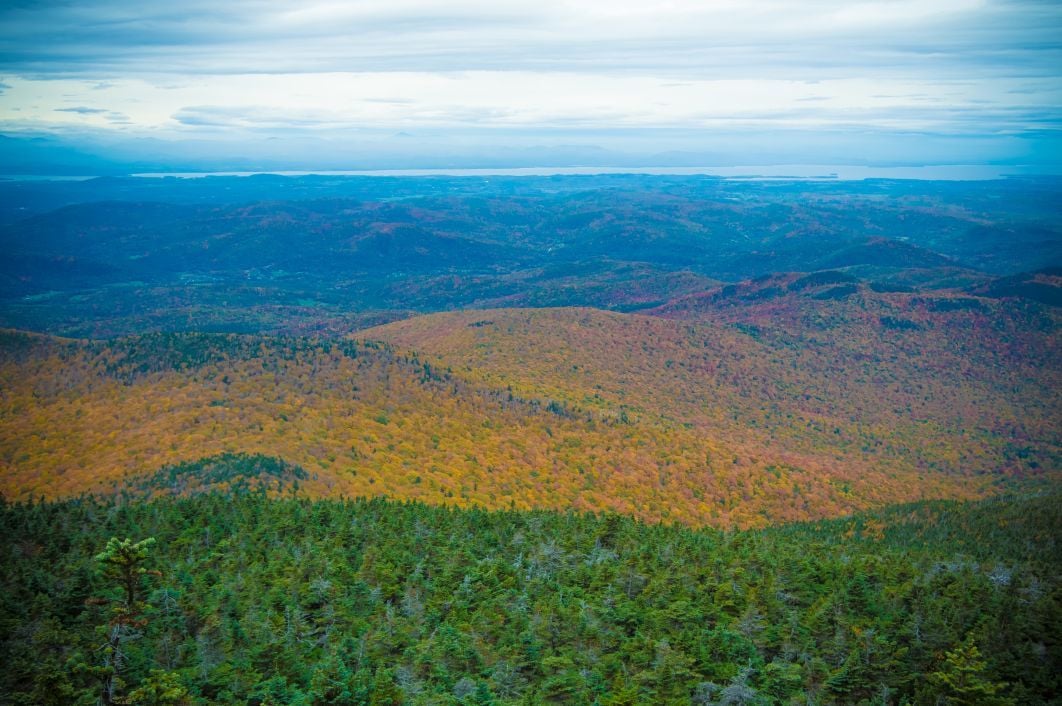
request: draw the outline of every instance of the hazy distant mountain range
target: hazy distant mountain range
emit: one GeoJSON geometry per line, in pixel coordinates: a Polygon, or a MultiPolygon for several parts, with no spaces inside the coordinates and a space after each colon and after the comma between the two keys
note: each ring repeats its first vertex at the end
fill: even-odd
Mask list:
{"type": "Polygon", "coordinates": [[[739,182],[703,177],[604,176],[519,178],[217,177],[189,180],[112,178],[78,182],[0,182],[0,245],[7,255],[0,267],[0,324],[70,335],[102,335],[188,328],[192,312],[197,330],[242,331],[346,330],[416,312],[504,306],[589,306],[624,311],[648,309],[728,283],[775,273],[838,270],[875,286],[962,290],[984,296],[1012,295],[1052,302],[1049,280],[1031,273],[1059,264],[1062,255],[1058,180],[1026,178],[992,182],[739,182]]]}

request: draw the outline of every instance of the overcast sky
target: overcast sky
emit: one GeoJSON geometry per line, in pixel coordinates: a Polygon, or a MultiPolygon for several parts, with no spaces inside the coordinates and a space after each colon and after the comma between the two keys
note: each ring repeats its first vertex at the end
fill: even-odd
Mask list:
{"type": "Polygon", "coordinates": [[[1057,161],[1062,120],[1062,2],[1049,0],[737,0],[483,2],[403,0],[325,2],[87,0],[83,2],[6,2],[0,12],[0,132],[12,136],[46,133],[127,152],[221,149],[267,159],[317,158],[346,151],[356,168],[358,154],[485,154],[502,150],[566,150],[574,160],[620,155],[736,162],[835,161],[838,154],[856,161],[1057,161]]]}

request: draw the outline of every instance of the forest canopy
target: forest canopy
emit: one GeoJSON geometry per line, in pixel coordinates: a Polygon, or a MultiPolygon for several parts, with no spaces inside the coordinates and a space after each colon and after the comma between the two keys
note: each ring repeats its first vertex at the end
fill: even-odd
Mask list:
{"type": "Polygon", "coordinates": [[[270,499],[262,488],[143,502],[86,497],[55,503],[5,503],[0,510],[4,570],[0,613],[4,634],[0,691],[9,704],[93,704],[100,694],[101,672],[118,678],[113,703],[263,704],[773,704],[798,703],[1051,704],[1062,687],[1062,650],[1056,629],[1062,620],[1061,549],[1056,541],[1062,506],[1057,495],[906,505],[844,519],[735,532],[647,524],[617,515],[466,510],[380,500],[312,501],[304,498],[270,499]],[[115,624],[124,625],[121,669],[112,670],[103,646],[115,624]]]}

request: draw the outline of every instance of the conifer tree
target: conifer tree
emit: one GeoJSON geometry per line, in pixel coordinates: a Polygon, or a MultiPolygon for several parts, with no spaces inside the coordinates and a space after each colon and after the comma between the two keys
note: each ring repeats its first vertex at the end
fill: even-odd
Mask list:
{"type": "Polygon", "coordinates": [[[955,650],[947,652],[945,660],[941,670],[931,674],[930,679],[940,690],[947,703],[965,706],[1010,706],[1015,702],[997,694],[1004,688],[1003,684],[991,681],[986,673],[986,664],[973,640],[972,636],[968,636],[955,650]]]}
{"type": "Polygon", "coordinates": [[[94,558],[102,565],[102,573],[122,591],[122,597],[111,604],[111,617],[106,626],[107,643],[104,647],[104,662],[101,669],[97,672],[101,680],[100,700],[104,706],[126,702],[118,695],[124,686],[123,674],[126,669],[126,656],[123,650],[124,643],[138,634],[147,623],[143,615],[144,604],[139,597],[142,579],[148,572],[146,565],[149,547],[156,541],[151,537],[136,543],[128,538],[121,540],[112,536],[103,551],[94,558]]]}

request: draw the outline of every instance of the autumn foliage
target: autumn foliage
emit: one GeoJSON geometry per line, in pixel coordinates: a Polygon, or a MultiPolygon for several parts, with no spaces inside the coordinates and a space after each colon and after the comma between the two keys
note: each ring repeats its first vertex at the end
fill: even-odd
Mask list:
{"type": "Polygon", "coordinates": [[[1003,478],[1051,475],[1057,451],[1056,372],[1043,362],[1056,350],[1054,331],[1021,331],[1002,310],[978,314],[996,337],[960,339],[911,317],[921,328],[897,332],[868,314],[869,323],[841,319],[842,329],[795,339],[780,325],[766,332],[717,321],[683,321],[582,309],[459,311],[411,319],[361,333],[359,341],[193,334],[158,334],[88,343],[13,332],[4,334],[0,361],[0,452],[5,496],[66,497],[86,492],[111,493],[172,465],[236,452],[278,458],[305,471],[298,490],[315,497],[386,496],[462,506],[604,510],[699,525],[746,526],[835,515],[886,503],[938,497],[968,497],[990,492],[1003,478]],[[844,343],[830,354],[817,336],[844,343]]]}

